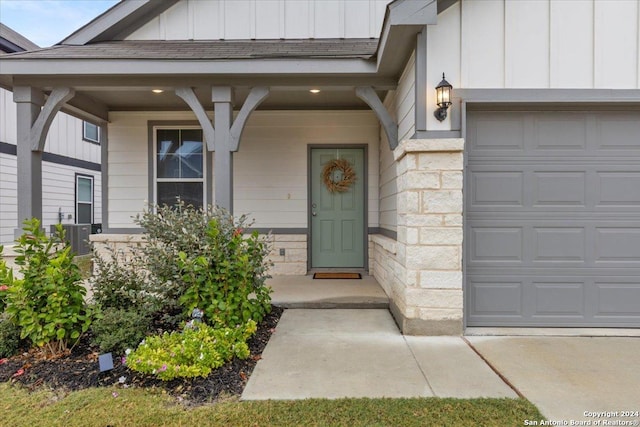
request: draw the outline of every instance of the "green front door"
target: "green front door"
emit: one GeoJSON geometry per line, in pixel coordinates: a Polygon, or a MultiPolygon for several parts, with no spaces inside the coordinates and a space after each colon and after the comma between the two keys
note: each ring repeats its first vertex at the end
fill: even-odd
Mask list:
{"type": "Polygon", "coordinates": [[[364,182],[364,149],[355,148],[312,148],[311,153],[311,192],[310,197],[311,227],[311,268],[364,268],[364,250],[365,228],[364,217],[365,209],[364,182]],[[353,180],[349,178],[349,173],[353,173],[353,180]]]}

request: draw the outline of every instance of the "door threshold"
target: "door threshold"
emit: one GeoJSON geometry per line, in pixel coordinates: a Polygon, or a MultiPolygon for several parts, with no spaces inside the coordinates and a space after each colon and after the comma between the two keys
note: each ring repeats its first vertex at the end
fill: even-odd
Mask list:
{"type": "Polygon", "coordinates": [[[362,268],[312,268],[308,270],[307,275],[312,275],[315,273],[328,273],[332,272],[339,273],[337,272],[352,273],[359,273],[363,276],[368,276],[369,272],[362,268]]]}

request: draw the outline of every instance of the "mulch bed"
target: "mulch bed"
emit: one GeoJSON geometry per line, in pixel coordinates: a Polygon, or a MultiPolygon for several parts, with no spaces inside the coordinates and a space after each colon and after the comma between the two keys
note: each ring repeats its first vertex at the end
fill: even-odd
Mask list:
{"type": "Polygon", "coordinates": [[[169,381],[162,381],[150,376],[132,371],[122,364],[119,357],[114,356],[114,369],[100,373],[98,361],[98,350],[90,345],[90,336],[84,336],[70,355],[52,360],[40,360],[32,353],[24,353],[8,359],[0,365],[0,382],[9,381],[22,384],[31,390],[44,386],[71,391],[79,390],[91,387],[105,387],[116,385],[123,387],[154,387],[163,389],[180,401],[191,404],[200,404],[214,401],[220,396],[239,396],[269,340],[284,310],[274,306],[272,310],[258,326],[257,332],[248,342],[251,355],[247,360],[234,359],[222,367],[215,370],[207,377],[176,379],[169,381]]]}

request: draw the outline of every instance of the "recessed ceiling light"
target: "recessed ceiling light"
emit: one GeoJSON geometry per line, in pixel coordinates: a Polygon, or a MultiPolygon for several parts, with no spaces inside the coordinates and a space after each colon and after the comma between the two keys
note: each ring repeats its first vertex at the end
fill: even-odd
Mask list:
{"type": "Polygon", "coordinates": [[[309,91],[313,94],[315,94],[320,93],[320,89],[310,89],[309,91]]]}
{"type": "Polygon", "coordinates": [[[160,89],[152,89],[152,92],[156,94],[159,94],[164,92],[164,90],[160,89]]]}

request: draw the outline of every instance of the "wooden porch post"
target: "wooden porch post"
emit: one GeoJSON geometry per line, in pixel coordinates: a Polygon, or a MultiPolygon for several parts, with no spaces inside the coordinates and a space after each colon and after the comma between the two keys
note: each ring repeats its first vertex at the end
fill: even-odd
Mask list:
{"type": "Polygon", "coordinates": [[[215,179],[215,197],[216,205],[225,209],[233,214],[233,157],[231,135],[230,131],[232,125],[233,115],[234,92],[232,87],[228,86],[217,86],[212,88],[212,100],[214,104],[215,153],[214,169],[215,179]]]}
{"type": "Polygon", "coordinates": [[[22,86],[14,88],[13,93],[14,101],[17,105],[17,194],[18,212],[16,228],[14,234],[16,238],[22,234],[22,224],[24,220],[34,217],[42,219],[42,151],[32,149],[31,136],[31,130],[39,115],[44,102],[43,93],[35,88],[22,86]]]}

